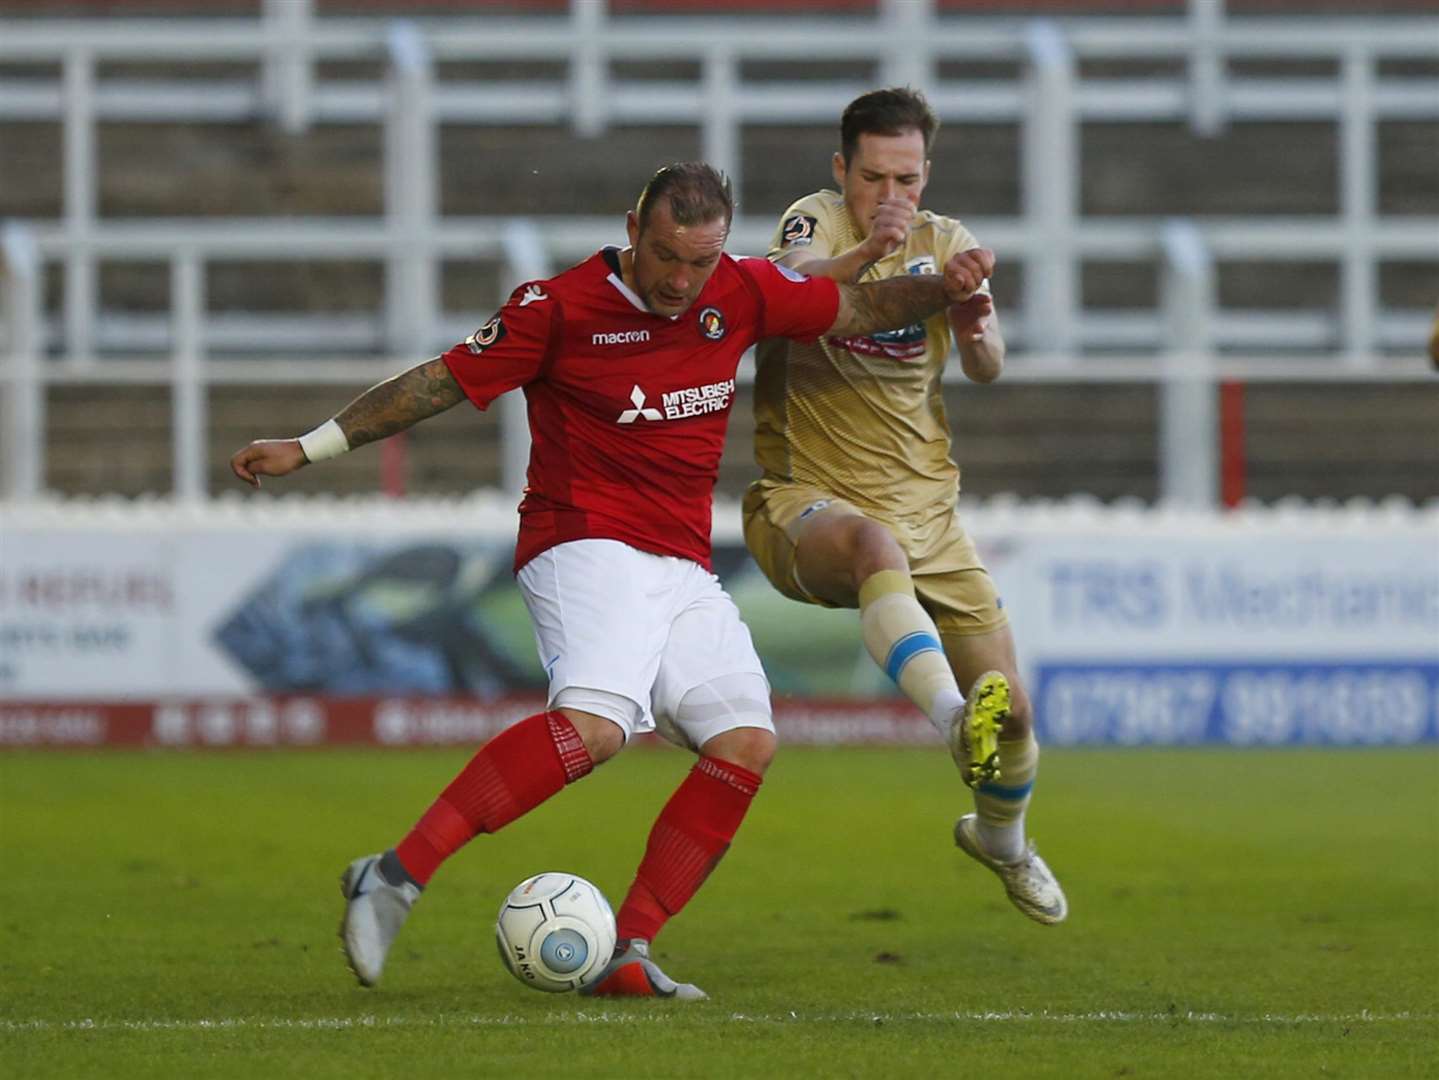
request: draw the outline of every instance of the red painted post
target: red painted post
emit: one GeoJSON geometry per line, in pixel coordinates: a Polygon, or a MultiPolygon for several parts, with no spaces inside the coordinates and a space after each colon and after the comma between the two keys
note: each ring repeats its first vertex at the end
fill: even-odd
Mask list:
{"type": "Polygon", "coordinates": [[[1245,497],[1247,465],[1245,439],[1245,383],[1238,381],[1223,381],[1220,385],[1220,458],[1222,503],[1227,508],[1235,508],[1245,497]]]}
{"type": "Polygon", "coordinates": [[[385,496],[392,498],[403,498],[406,494],[408,474],[408,432],[400,432],[382,441],[380,445],[380,472],[381,488],[385,496]]]}

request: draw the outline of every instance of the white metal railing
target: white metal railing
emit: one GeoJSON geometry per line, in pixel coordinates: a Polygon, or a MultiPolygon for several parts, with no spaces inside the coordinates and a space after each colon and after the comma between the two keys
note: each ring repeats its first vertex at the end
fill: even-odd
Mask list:
{"type": "MultiPolygon", "coordinates": [[[[875,19],[812,18],[799,25],[753,18],[615,20],[602,0],[572,0],[570,17],[385,21],[313,18],[310,0],[266,0],[261,20],[184,20],[139,26],[111,20],[11,20],[0,23],[0,59],[63,61],[62,87],[51,88],[45,79],[0,80],[0,116],[58,116],[65,124],[65,341],[69,354],[91,357],[96,303],[94,125],[100,117],[247,119],[270,114],[289,130],[313,121],[384,121],[386,132],[386,213],[397,236],[387,262],[386,340],[392,348],[415,326],[433,325],[435,278],[429,234],[435,232],[434,125],[443,120],[572,122],[582,134],[600,133],[610,122],[698,122],[706,157],[739,176],[739,124],[832,122],[835,106],[858,85],[741,82],[739,63],[765,57],[877,59],[886,75],[914,79],[926,88],[942,115],[973,121],[1023,124],[1023,240],[1012,247],[1028,259],[1034,302],[1010,321],[1019,344],[1060,354],[1090,344],[1079,330],[1078,265],[1078,227],[1078,126],[1081,121],[1188,117],[1198,131],[1216,130],[1231,118],[1330,117],[1342,127],[1341,224],[1347,240],[1332,253],[1342,263],[1341,348],[1356,366],[1400,336],[1376,302],[1376,260],[1411,256],[1407,244],[1376,243],[1374,124],[1378,118],[1439,117],[1439,79],[1376,77],[1380,57],[1439,57],[1439,19],[1249,19],[1226,17],[1221,0],[1191,0],[1189,18],[1065,19],[1030,22],[938,16],[930,0],[884,0],[875,19]],[[259,83],[95,79],[100,59],[170,59],[250,59],[261,64],[259,83]],[[434,79],[435,60],[494,57],[566,59],[568,80],[514,84],[434,79]],[[1343,64],[1338,78],[1222,78],[1229,58],[1331,57],[1343,64]],[[1078,60],[1140,56],[1186,58],[1188,78],[1080,79],[1078,60]],[[660,57],[698,60],[704,70],[698,83],[648,83],[614,77],[613,60],[660,57]],[[935,61],[968,57],[1025,60],[1029,74],[1020,80],[934,79],[935,61]],[[390,57],[388,81],[314,80],[317,61],[379,56],[390,57]]],[[[1298,219],[1284,239],[1311,249],[1336,234],[1333,221],[1298,219]]],[[[1439,217],[1393,221],[1419,243],[1425,259],[1439,246],[1439,217]]]]}
{"type": "Polygon", "coordinates": [[[1046,350],[1067,355],[1078,345],[1074,323],[1079,288],[1075,245],[1080,159],[1072,105],[1076,66],[1072,52],[1055,24],[1040,20],[1030,25],[1025,39],[1030,61],[1028,117],[1022,132],[1022,178],[1023,210],[1035,236],[1043,237],[1045,256],[1026,260],[1026,273],[1032,275],[1033,301],[1026,300],[1028,317],[1024,322],[1025,337],[1046,350]]]}
{"type": "Polygon", "coordinates": [[[384,145],[387,278],[385,342],[390,351],[397,354],[413,346],[433,330],[437,310],[438,270],[434,256],[434,233],[437,226],[436,143],[431,104],[432,65],[427,44],[411,22],[399,22],[391,26],[387,40],[389,61],[388,107],[384,115],[384,145]]]}
{"type": "MultiPolygon", "coordinates": [[[[11,227],[5,241],[12,345],[7,393],[7,489],[20,494],[36,490],[45,382],[106,380],[174,383],[176,488],[199,493],[201,456],[206,382],[366,379],[468,334],[476,313],[445,315],[438,301],[438,261],[487,253],[504,261],[513,283],[619,238],[617,221],[552,217],[529,222],[437,216],[435,125],[443,121],[571,123],[580,134],[597,135],[613,123],[696,123],[706,157],[738,177],[741,124],[833,123],[838,104],[866,88],[864,82],[746,82],[740,63],[763,58],[878,61],[884,81],[921,85],[944,119],[1021,124],[1023,217],[970,221],[979,236],[1027,271],[1025,306],[1006,321],[1017,354],[1008,378],[1151,378],[1165,380],[1165,492],[1201,502],[1213,497],[1210,416],[1200,404],[1214,377],[1423,378],[1422,364],[1377,353],[1423,341],[1430,312],[1380,310],[1376,269],[1380,259],[1439,261],[1439,217],[1381,218],[1376,209],[1375,123],[1382,118],[1439,119],[1439,79],[1379,76],[1379,59],[1439,56],[1439,18],[1327,19],[1229,17],[1221,0],[1191,0],[1188,18],[1075,18],[1038,21],[939,16],[930,0],[882,0],[875,18],[614,18],[602,0],[572,0],[569,17],[381,20],[314,18],[310,0],[265,0],[261,19],[113,20],[0,20],[0,61],[60,62],[61,78],[0,79],[0,118],[55,118],[64,126],[64,214],[60,222],[11,227]],[[385,135],[385,211],[382,219],[101,221],[97,216],[96,125],[101,119],[246,121],[268,115],[290,132],[316,122],[382,123],[385,135]],[[1340,216],[1212,218],[1194,222],[1080,217],[1077,194],[1081,122],[1183,119],[1205,134],[1233,120],[1331,118],[1340,126],[1340,216]],[[213,262],[258,257],[382,262],[387,270],[384,309],[375,316],[209,314],[204,301],[206,267],[213,262]],[[1342,267],[1340,312],[1220,312],[1215,305],[1211,263],[1223,259],[1333,259],[1342,267]],[[1086,312],[1079,305],[1078,264],[1085,258],[1157,258],[1165,268],[1160,311],[1086,312]],[[172,269],[170,316],[120,316],[98,310],[98,260],[166,260],[172,269]],[[257,80],[97,78],[100,61],[178,59],[255,61],[257,80]],[[436,61],[497,57],[565,60],[565,79],[516,83],[436,79],[436,61]],[[1228,60],[1253,57],[1334,59],[1337,77],[1228,78],[1228,60]],[[239,346],[259,354],[321,343],[388,359],[275,364],[211,356],[239,346]],[[1082,77],[1081,60],[1182,58],[1187,75],[1129,79],[1082,77]],[[615,60],[698,60],[700,80],[652,82],[615,77],[615,60]],[[938,79],[937,61],[966,58],[1021,61],[1024,74],[1014,79],[938,79]],[[385,57],[384,80],[318,80],[317,62],[385,57]],[[47,261],[66,267],[61,325],[42,318],[38,280],[47,261]],[[102,357],[97,342],[108,348],[168,350],[170,365],[102,357]],[[1159,351],[1161,363],[1077,356],[1084,350],[1137,348],[1159,351]],[[1253,356],[1273,347],[1327,350],[1329,356],[1253,356]],[[41,360],[63,341],[59,363],[41,360]]],[[[773,222],[741,217],[731,250],[763,250],[773,222]]],[[[506,446],[524,423],[521,409],[506,412],[506,446]]],[[[522,476],[523,463],[512,451],[504,466],[507,484],[522,476]]]]}
{"type": "Polygon", "coordinates": [[[275,118],[284,132],[295,134],[308,129],[312,88],[312,0],[263,0],[262,25],[265,38],[261,88],[261,99],[266,112],[275,118]]]}
{"type": "MultiPolygon", "coordinates": [[[[393,222],[386,218],[280,219],[154,219],[98,224],[88,236],[91,260],[150,262],[170,260],[182,246],[194,250],[205,265],[237,261],[398,261],[393,222]]],[[[472,330],[476,311],[438,313],[391,349],[383,317],[363,315],[288,315],[203,313],[206,346],[219,352],[258,355],[295,350],[412,355],[458,339],[472,330]]],[[[1335,349],[1339,318],[1323,311],[1266,312],[1212,307],[1205,314],[1216,348],[1233,356],[1284,350],[1298,372],[1320,379],[1337,375],[1349,358],[1335,349]],[[1323,349],[1330,353],[1305,357],[1303,353],[1323,349]]],[[[1205,218],[1191,221],[1213,260],[1316,261],[1341,258],[1349,241],[1343,228],[1315,236],[1307,220],[1276,218],[1205,218]]],[[[1075,224],[1074,247],[1077,258],[1162,261],[1165,219],[1089,219],[1075,224]]],[[[1168,323],[1159,310],[1106,310],[1076,314],[1073,333],[1074,349],[1104,350],[1164,349],[1168,323]]],[[[575,260],[606,244],[623,242],[622,222],[615,216],[533,218],[551,261],[575,260]]],[[[450,217],[438,220],[427,260],[499,258],[509,218],[450,217]]],[[[1353,368],[1389,378],[1414,367],[1428,327],[1429,311],[1387,311],[1377,324],[1373,345],[1385,350],[1412,347],[1411,358],[1360,354],[1353,368]]],[[[1043,262],[1048,237],[1034,236],[1024,218],[977,218],[968,222],[985,242],[999,251],[1002,264],[1043,262]]],[[[99,313],[102,340],[117,351],[158,352],[170,347],[168,317],[99,313]]],[[[90,372],[124,372],[129,362],[68,349],[64,325],[41,320],[38,331],[44,351],[61,351],[51,376],[66,379],[90,372]]],[[[1422,261],[1439,259],[1439,250],[1420,227],[1397,223],[1377,225],[1364,244],[1386,259],[1422,261]]],[[[1073,378],[1084,378],[1098,360],[1048,348],[1011,317],[1006,335],[1026,350],[1015,362],[1026,365],[1030,353],[1069,358],[1073,378]]],[[[62,225],[26,223],[42,262],[64,262],[71,252],[68,230],[62,225]]],[[[768,246],[773,221],[743,216],[736,220],[730,251],[761,252],[768,246]]],[[[397,306],[394,285],[386,294],[387,307],[397,306]]],[[[314,364],[335,370],[336,361],[316,360],[314,364]]]]}
{"type": "Polygon", "coordinates": [[[1162,372],[1159,401],[1160,473],[1160,497],[1173,501],[1203,503],[1200,494],[1218,492],[1218,466],[1215,437],[1217,414],[1212,344],[1208,316],[1214,307],[1214,265],[1202,236],[1191,221],[1176,221],[1165,224],[1162,240],[1165,255],[1161,298],[1168,325],[1168,350],[1159,362],[1162,372]]]}
{"type": "Polygon", "coordinates": [[[31,499],[40,493],[42,449],[45,433],[44,409],[45,400],[40,361],[40,320],[42,300],[41,263],[32,235],[21,226],[8,224],[0,232],[0,286],[4,287],[3,309],[8,332],[3,443],[6,463],[5,494],[31,499]]]}

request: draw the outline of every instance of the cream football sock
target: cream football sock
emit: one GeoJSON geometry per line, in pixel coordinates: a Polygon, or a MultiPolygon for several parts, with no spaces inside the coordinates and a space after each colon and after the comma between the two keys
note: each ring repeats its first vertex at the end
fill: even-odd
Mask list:
{"type": "Polygon", "coordinates": [[[859,592],[861,629],[866,648],[875,661],[913,702],[926,714],[942,736],[947,738],[952,718],[964,701],[943,651],[935,624],[916,598],[912,581],[906,573],[896,570],[885,570],[873,574],[862,583],[859,592]]]}
{"type": "Polygon", "coordinates": [[[1000,775],[997,780],[980,784],[974,793],[979,840],[987,853],[1003,862],[1012,862],[1021,858],[1025,850],[1024,816],[1030,799],[1039,757],[1039,747],[1031,732],[1022,740],[997,743],[1000,775]]]}

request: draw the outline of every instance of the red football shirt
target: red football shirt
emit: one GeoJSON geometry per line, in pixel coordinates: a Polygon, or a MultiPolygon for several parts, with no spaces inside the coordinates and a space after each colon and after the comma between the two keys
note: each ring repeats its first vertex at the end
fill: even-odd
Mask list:
{"type": "Polygon", "coordinates": [[[532,442],[515,559],[516,570],[548,547],[580,538],[611,538],[652,553],[682,557],[710,567],[712,499],[741,355],[760,338],[816,339],[831,327],[838,311],[838,288],[832,280],[802,276],[763,259],[724,256],[691,308],[674,318],[653,314],[622,281],[618,249],[606,249],[554,278],[522,284],[492,319],[443,358],[471,401],[482,409],[507,390],[524,387],[532,442]]]}

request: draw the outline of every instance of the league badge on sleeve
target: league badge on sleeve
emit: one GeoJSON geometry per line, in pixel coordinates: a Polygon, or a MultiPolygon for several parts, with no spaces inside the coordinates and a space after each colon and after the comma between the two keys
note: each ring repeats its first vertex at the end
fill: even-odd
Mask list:
{"type": "Polygon", "coordinates": [[[705,338],[711,341],[718,341],[724,337],[727,330],[722,312],[717,307],[709,306],[700,311],[698,320],[700,331],[705,338]]]}
{"type": "Polygon", "coordinates": [[[503,339],[506,333],[506,329],[498,313],[466,339],[465,343],[470,352],[474,354],[480,354],[503,339]]]}
{"type": "Polygon", "coordinates": [[[806,246],[812,242],[817,225],[817,218],[801,213],[797,213],[792,215],[784,221],[781,231],[781,243],[786,246],[806,246]]]}

